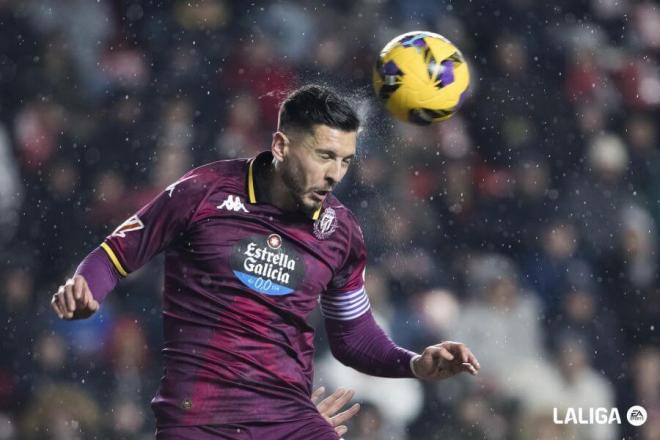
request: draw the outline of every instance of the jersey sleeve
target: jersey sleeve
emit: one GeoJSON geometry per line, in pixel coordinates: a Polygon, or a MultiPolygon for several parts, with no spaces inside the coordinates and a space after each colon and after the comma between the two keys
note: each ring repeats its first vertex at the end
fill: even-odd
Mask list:
{"type": "Polygon", "coordinates": [[[343,265],[333,278],[328,288],[321,297],[320,302],[322,315],[327,319],[345,321],[357,318],[369,311],[370,305],[364,285],[364,279],[366,263],[366,249],[362,232],[356,221],[352,221],[350,226],[349,247],[346,259],[343,265]]]}
{"type": "Polygon", "coordinates": [[[208,191],[208,179],[193,170],[169,186],[150,202],[116,228],[104,241],[101,246],[119,274],[124,277],[147,263],[151,258],[165,249],[178,237],[185,233],[199,205],[208,191]]]}
{"type": "Polygon", "coordinates": [[[325,319],[325,325],[331,351],[335,358],[344,364],[366,374],[383,377],[404,378],[414,377],[410,366],[411,359],[417,354],[396,345],[377,324],[373,317],[364,284],[364,278],[366,262],[366,249],[363,236],[356,220],[353,220],[351,231],[348,255],[342,267],[333,278],[329,287],[320,299],[322,313],[325,319]]]}

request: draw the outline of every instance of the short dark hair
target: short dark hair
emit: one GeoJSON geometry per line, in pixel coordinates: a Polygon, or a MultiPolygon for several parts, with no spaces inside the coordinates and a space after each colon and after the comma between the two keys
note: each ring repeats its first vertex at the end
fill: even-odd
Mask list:
{"type": "Polygon", "coordinates": [[[321,124],[348,132],[357,131],[360,125],[359,117],[350,102],[328,87],[317,85],[307,85],[293,91],[280,106],[278,129],[284,131],[289,128],[296,129],[302,129],[306,131],[312,131],[314,125],[321,124]]]}

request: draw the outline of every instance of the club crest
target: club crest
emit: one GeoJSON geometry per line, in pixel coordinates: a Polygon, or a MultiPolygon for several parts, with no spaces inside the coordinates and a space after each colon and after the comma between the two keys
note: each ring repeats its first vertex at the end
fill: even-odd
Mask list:
{"type": "Polygon", "coordinates": [[[337,220],[335,210],[331,208],[326,208],[320,218],[314,222],[313,231],[317,239],[322,240],[326,239],[336,230],[337,226],[337,220]]]}

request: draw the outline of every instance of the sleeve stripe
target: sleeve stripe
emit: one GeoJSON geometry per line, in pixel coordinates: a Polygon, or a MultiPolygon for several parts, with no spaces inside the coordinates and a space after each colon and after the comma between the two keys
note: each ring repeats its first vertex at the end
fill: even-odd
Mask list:
{"type": "Polygon", "coordinates": [[[342,292],[336,292],[326,291],[323,296],[324,299],[333,300],[344,300],[352,298],[364,292],[364,287],[359,289],[348,293],[342,292]]]}
{"type": "Polygon", "coordinates": [[[116,269],[119,273],[121,275],[124,277],[128,276],[127,271],[123,268],[116,255],[109,245],[105,242],[101,243],[101,247],[106,253],[116,269]]]}
{"type": "Polygon", "coordinates": [[[349,320],[354,319],[362,315],[367,312],[370,308],[369,303],[366,303],[363,307],[351,313],[343,314],[339,314],[329,313],[322,310],[322,315],[326,318],[338,320],[349,320]]]}
{"type": "Polygon", "coordinates": [[[353,299],[344,301],[333,301],[321,298],[321,302],[322,306],[326,307],[342,309],[350,307],[364,300],[364,298],[367,298],[366,294],[363,294],[353,299]]]}
{"type": "Polygon", "coordinates": [[[324,317],[339,320],[349,320],[360,316],[370,309],[370,304],[368,296],[364,288],[351,293],[344,297],[335,297],[331,299],[324,295],[320,299],[321,312],[324,317]]]}
{"type": "Polygon", "coordinates": [[[332,306],[321,302],[321,308],[330,313],[343,313],[350,312],[354,310],[363,306],[364,304],[369,302],[367,297],[365,296],[361,298],[357,302],[345,305],[339,306],[332,306]]]}

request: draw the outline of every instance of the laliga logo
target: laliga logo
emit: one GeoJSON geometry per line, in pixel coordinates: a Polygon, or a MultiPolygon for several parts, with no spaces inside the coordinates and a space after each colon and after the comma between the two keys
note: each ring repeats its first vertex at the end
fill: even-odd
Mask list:
{"type": "MultiPolygon", "coordinates": [[[[621,424],[621,418],[617,408],[606,409],[601,407],[584,409],[582,408],[568,408],[563,418],[559,418],[558,407],[553,408],[553,422],[556,424],[579,424],[583,425],[600,424],[621,424]]],[[[647,411],[642,407],[637,405],[629,408],[626,415],[629,423],[634,426],[641,426],[646,422],[647,416],[647,411]]]]}

